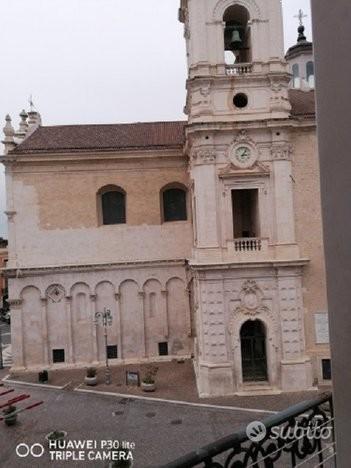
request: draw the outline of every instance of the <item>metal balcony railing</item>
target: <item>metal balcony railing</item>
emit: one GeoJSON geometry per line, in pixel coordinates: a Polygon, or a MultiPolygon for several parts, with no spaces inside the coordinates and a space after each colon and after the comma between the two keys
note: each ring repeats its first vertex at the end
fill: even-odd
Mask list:
{"type": "Polygon", "coordinates": [[[324,394],[314,400],[301,403],[291,407],[284,411],[268,418],[259,425],[248,430],[250,426],[242,431],[217,441],[159,468],[189,468],[193,467],[212,468],[278,468],[301,467],[319,467],[330,468],[336,466],[336,455],[334,433],[334,419],[332,398],[331,394],[324,394]]]}

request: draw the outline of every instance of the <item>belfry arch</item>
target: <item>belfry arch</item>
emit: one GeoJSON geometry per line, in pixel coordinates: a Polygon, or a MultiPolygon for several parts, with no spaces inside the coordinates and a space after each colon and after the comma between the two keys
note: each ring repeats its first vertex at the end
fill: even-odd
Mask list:
{"type": "Polygon", "coordinates": [[[224,51],[226,64],[250,63],[252,59],[251,32],[249,23],[250,19],[250,12],[242,5],[235,4],[228,7],[225,11],[223,16],[224,28],[224,51]]]}

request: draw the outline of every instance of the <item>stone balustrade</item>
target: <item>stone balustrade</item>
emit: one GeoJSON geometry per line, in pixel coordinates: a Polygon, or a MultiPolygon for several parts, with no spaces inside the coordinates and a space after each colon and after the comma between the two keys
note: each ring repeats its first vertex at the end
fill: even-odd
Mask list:
{"type": "Polygon", "coordinates": [[[253,65],[250,63],[239,63],[241,64],[227,65],[226,66],[226,73],[228,76],[232,76],[243,75],[252,73],[253,69],[253,65]]]}
{"type": "Polygon", "coordinates": [[[237,252],[248,252],[261,251],[262,249],[262,240],[258,238],[243,238],[239,239],[235,239],[234,242],[234,250],[237,252]]]}

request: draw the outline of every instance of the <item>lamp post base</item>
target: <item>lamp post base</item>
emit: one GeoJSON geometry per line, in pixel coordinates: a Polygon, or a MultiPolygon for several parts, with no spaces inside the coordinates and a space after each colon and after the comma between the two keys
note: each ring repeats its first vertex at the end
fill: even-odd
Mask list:
{"type": "Polygon", "coordinates": [[[109,367],[106,368],[105,377],[106,379],[105,382],[108,386],[109,385],[111,384],[111,373],[109,367]]]}

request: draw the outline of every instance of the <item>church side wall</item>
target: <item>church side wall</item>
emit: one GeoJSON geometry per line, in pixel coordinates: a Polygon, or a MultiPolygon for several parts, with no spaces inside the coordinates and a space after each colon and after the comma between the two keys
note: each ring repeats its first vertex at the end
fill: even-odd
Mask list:
{"type": "Polygon", "coordinates": [[[190,256],[192,245],[192,229],[190,203],[188,203],[188,220],[162,223],[160,193],[161,189],[167,184],[178,183],[188,189],[189,183],[185,158],[181,155],[170,158],[153,158],[131,162],[105,161],[102,155],[99,163],[87,161],[76,164],[55,161],[50,165],[23,165],[19,163],[7,175],[12,178],[12,197],[15,214],[10,221],[10,248],[9,268],[61,265],[115,263],[130,261],[141,261],[167,259],[183,259],[190,256]],[[112,225],[100,225],[99,220],[97,193],[100,188],[108,185],[114,185],[122,188],[126,194],[126,224],[112,225]]]}
{"type": "Polygon", "coordinates": [[[307,129],[295,129],[293,137],[294,147],[293,160],[294,196],[295,216],[297,239],[302,257],[308,258],[311,262],[304,268],[303,283],[303,296],[305,312],[306,342],[307,352],[312,358],[314,366],[314,376],[322,383],[321,359],[330,357],[329,344],[318,344],[315,329],[315,314],[328,312],[326,292],[326,282],[324,252],[322,230],[322,222],[320,192],[320,178],[316,132],[315,128],[307,129]]]}

